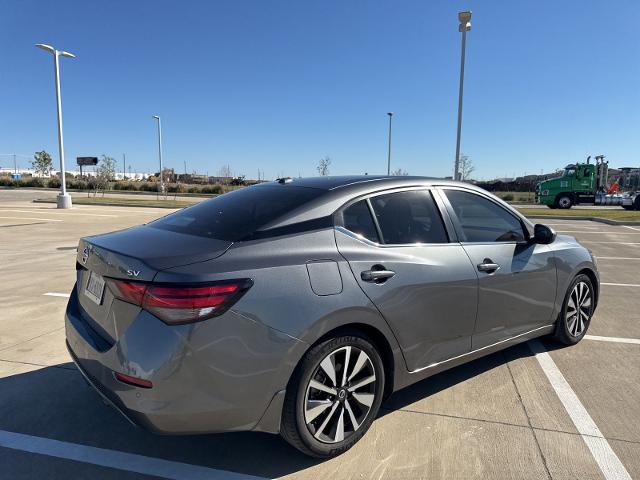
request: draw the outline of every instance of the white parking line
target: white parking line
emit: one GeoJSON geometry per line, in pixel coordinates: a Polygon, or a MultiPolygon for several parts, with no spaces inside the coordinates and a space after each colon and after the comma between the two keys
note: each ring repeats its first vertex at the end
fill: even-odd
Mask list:
{"type": "Polygon", "coordinates": [[[260,477],[167,460],[73,443],[0,430],[0,447],[60,458],[132,472],[169,479],[182,480],[265,480],[260,477]]]}
{"type": "Polygon", "coordinates": [[[564,406],[568,414],[598,465],[606,480],[631,480],[631,477],[585,408],[539,340],[529,341],[529,346],[558,397],[564,406]]]}
{"type": "Polygon", "coordinates": [[[70,294],[66,293],[61,293],[51,292],[47,292],[49,293],[45,293],[42,295],[47,296],[60,297],[69,298],[70,296],[70,294]]]}
{"type": "Polygon", "coordinates": [[[597,256],[595,257],[599,260],[640,260],[640,257],[611,257],[603,256],[605,257],[597,256]]]}
{"type": "Polygon", "coordinates": [[[0,219],[10,219],[15,221],[16,220],[34,220],[41,221],[58,222],[62,222],[62,220],[49,218],[45,218],[25,217],[16,217],[0,216],[0,219]]]}
{"type": "Polygon", "coordinates": [[[557,233],[569,233],[592,234],[601,234],[624,235],[640,235],[640,231],[636,232],[632,232],[606,231],[595,231],[575,230],[556,230],[557,233]]]}
{"type": "Polygon", "coordinates": [[[640,228],[638,228],[631,226],[623,225],[623,227],[628,229],[640,231],[640,228]]]}
{"type": "Polygon", "coordinates": [[[619,343],[636,344],[640,345],[640,339],[628,338],[615,337],[611,337],[591,335],[584,335],[584,339],[597,341],[608,342],[619,343]]]}
{"type": "MultiPolygon", "coordinates": [[[[62,212],[56,209],[39,209],[36,213],[41,213],[59,215],[73,215],[88,216],[111,217],[117,217],[118,215],[105,214],[87,213],[80,213],[72,211],[70,212],[62,212]]],[[[0,209],[0,211],[4,212],[21,213],[33,213],[33,210],[27,210],[5,209],[0,209]]]]}
{"type": "Polygon", "coordinates": [[[605,241],[598,241],[584,240],[580,240],[581,243],[605,244],[609,244],[628,245],[640,245],[640,243],[636,242],[625,242],[605,241]]]}
{"type": "Polygon", "coordinates": [[[640,287],[640,284],[629,284],[617,283],[601,282],[600,285],[612,286],[631,287],[640,287]]]}

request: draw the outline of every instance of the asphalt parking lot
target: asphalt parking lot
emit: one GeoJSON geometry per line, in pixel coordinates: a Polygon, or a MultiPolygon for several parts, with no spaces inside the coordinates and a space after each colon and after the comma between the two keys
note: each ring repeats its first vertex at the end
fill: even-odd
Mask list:
{"type": "Polygon", "coordinates": [[[343,456],[322,462],[304,457],[275,435],[245,433],[179,437],[158,437],[132,426],[87,386],[71,362],[64,344],[63,312],[75,278],[74,260],[76,243],[81,236],[124,228],[168,214],[165,209],[83,206],[60,212],[51,205],[30,203],[35,193],[0,190],[0,478],[66,478],[136,479],[157,477],[182,479],[317,478],[411,479],[426,478],[608,479],[640,477],[640,227],[611,226],[587,221],[546,221],[560,233],[574,235],[597,255],[602,285],[599,305],[586,339],[575,347],[561,348],[543,341],[520,345],[427,379],[392,396],[365,438],[343,456]]]}

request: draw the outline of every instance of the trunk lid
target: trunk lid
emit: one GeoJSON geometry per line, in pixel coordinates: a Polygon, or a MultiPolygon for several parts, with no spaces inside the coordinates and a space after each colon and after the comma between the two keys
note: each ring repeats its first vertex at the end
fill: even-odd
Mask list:
{"type": "Polygon", "coordinates": [[[219,257],[231,246],[232,242],[196,236],[158,229],[143,225],[107,234],[82,238],[79,243],[77,257],[77,285],[78,299],[84,319],[102,336],[112,343],[118,340],[118,332],[124,332],[140,311],[140,307],[115,299],[109,285],[109,279],[123,279],[135,281],[152,281],[158,272],[165,269],[204,261],[219,257]],[[94,289],[103,279],[105,282],[98,299],[91,295],[90,280],[94,289]]]}

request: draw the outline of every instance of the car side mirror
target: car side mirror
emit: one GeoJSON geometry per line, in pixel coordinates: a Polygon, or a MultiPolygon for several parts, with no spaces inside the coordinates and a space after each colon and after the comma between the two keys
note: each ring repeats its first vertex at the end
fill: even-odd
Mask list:
{"type": "Polygon", "coordinates": [[[545,225],[541,224],[536,224],[534,228],[534,235],[533,239],[534,243],[547,245],[551,243],[556,240],[556,232],[551,228],[545,225]]]}

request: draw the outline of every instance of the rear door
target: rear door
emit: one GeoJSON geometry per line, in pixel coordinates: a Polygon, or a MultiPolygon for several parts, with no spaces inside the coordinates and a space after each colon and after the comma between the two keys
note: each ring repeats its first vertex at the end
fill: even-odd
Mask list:
{"type": "Polygon", "coordinates": [[[530,331],[550,324],[556,292],[556,273],[554,256],[548,246],[529,242],[529,233],[520,218],[489,197],[462,188],[446,187],[441,190],[461,244],[479,273],[479,292],[478,315],[473,341],[474,350],[530,331]]]}
{"type": "Polygon", "coordinates": [[[442,213],[429,190],[422,188],[386,192],[355,200],[345,206],[337,215],[336,241],[339,251],[347,260],[361,288],[381,312],[396,335],[404,354],[409,370],[422,368],[470,351],[477,306],[477,276],[474,268],[459,243],[450,241],[450,234],[444,224],[442,213]]]}

